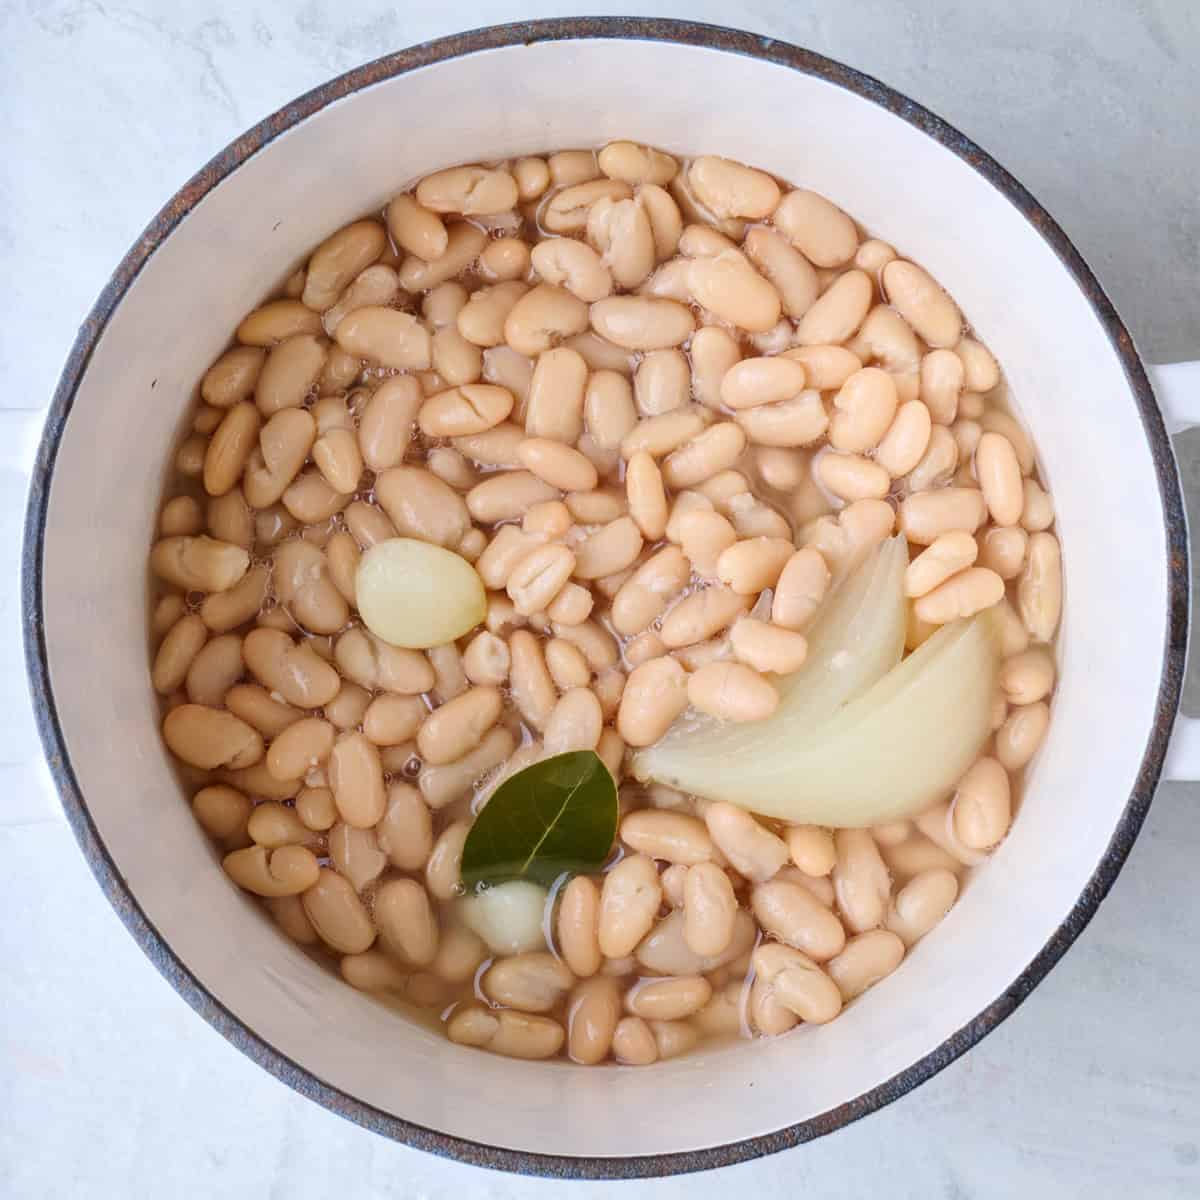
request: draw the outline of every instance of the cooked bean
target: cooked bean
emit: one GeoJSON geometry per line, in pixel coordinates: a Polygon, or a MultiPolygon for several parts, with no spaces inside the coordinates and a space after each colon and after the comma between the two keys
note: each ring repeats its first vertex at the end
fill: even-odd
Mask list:
{"type": "Polygon", "coordinates": [[[152,684],[160,694],[166,695],[180,688],[184,682],[190,666],[208,638],[208,631],[203,620],[198,615],[188,614],[181,617],[166,634],[156,654],[151,674],[152,684]]]}
{"type": "Polygon", "coordinates": [[[253,311],[238,325],[235,336],[245,346],[270,347],[292,336],[302,334],[318,334],[321,330],[320,315],[295,299],[272,300],[253,311]]]}
{"type": "Polygon", "coordinates": [[[629,746],[645,746],[657,741],[687,705],[686,673],[680,664],[670,657],[658,657],[642,663],[630,673],[623,692],[617,717],[617,731],[629,746]]]}
{"type": "Polygon", "coordinates": [[[801,254],[780,234],[768,228],[760,226],[748,231],[742,247],[752,261],[775,288],[780,298],[783,312],[791,318],[801,318],[817,299],[819,292],[817,275],[809,261],[801,254]]]}
{"type": "Polygon", "coordinates": [[[763,930],[786,944],[802,950],[815,961],[824,961],[841,952],[845,944],[845,933],[838,918],[803,886],[782,880],[772,880],[757,884],[751,891],[751,905],[755,916],[763,930]]]}
{"type": "Polygon", "coordinates": [[[1053,688],[1055,676],[1054,661],[1048,649],[1040,645],[1008,657],[1001,665],[999,683],[1011,704],[1022,706],[1035,703],[1045,698],[1053,688]]]}
{"type": "Polygon", "coordinates": [[[999,526],[1015,526],[1021,518],[1024,505],[1024,493],[1020,465],[1011,443],[1001,433],[985,432],[981,437],[975,452],[975,471],[992,519],[999,526]]]}
{"type": "Polygon", "coordinates": [[[952,806],[954,829],[958,840],[970,849],[987,850],[996,845],[1006,834],[1011,820],[1011,801],[1009,777],[1003,765],[995,758],[985,756],[976,761],[959,782],[952,806]]]}
{"type": "Polygon", "coordinates": [[[698,485],[731,467],[740,457],[746,445],[746,434],[740,426],[724,420],[714,424],[668,455],[662,466],[662,478],[673,488],[686,488],[698,485]]]}
{"type": "Polygon", "coordinates": [[[869,832],[861,829],[839,829],[834,834],[837,857],[832,876],[838,907],[848,928],[857,934],[882,925],[890,890],[890,882],[887,869],[869,832]]]}
{"type": "Polygon", "coordinates": [[[1018,606],[1023,623],[1035,641],[1050,642],[1059,624],[1062,606],[1062,577],[1061,552],[1057,538],[1049,532],[1035,532],[1030,536],[1025,565],[1017,585],[1018,606]]]}
{"type": "Polygon", "coordinates": [[[511,412],[514,401],[513,395],[507,389],[488,384],[467,383],[435,394],[424,401],[418,413],[418,424],[424,435],[432,438],[468,436],[485,432],[500,424],[511,412]]]}
{"type": "Polygon", "coordinates": [[[640,1017],[624,1017],[617,1024],[613,1035],[612,1048],[614,1056],[619,1063],[626,1065],[649,1065],[658,1060],[657,1044],[651,1026],[640,1017]]]}
{"type": "Polygon", "coordinates": [[[888,471],[876,463],[859,455],[827,452],[817,456],[814,462],[814,471],[817,478],[828,491],[843,501],[849,501],[872,498],[883,499],[890,491],[891,481],[888,471]]]}
{"type": "Polygon", "coordinates": [[[502,701],[498,690],[491,687],[474,687],[444,704],[428,716],[421,726],[417,736],[417,747],[422,758],[434,766],[457,760],[479,745],[486,733],[499,719],[502,701]]]}
{"type": "Polygon", "coordinates": [[[602,337],[626,349],[648,351],[676,346],[686,341],[696,326],[690,311],[682,305],[669,300],[627,295],[603,299],[591,305],[590,320],[593,327],[602,337]]]}
{"type": "Polygon", "coordinates": [[[692,593],[674,605],[663,618],[660,635],[667,646],[673,649],[704,641],[728,626],[749,608],[749,598],[727,587],[719,584],[692,593]]]}
{"type": "Polygon", "coordinates": [[[908,261],[897,259],[887,264],[882,271],[882,282],[889,301],[914,330],[931,346],[939,348],[953,347],[960,340],[962,329],[962,316],[954,302],[923,269],[908,261]]]}
{"type": "Polygon", "coordinates": [[[991,527],[979,534],[978,551],[981,564],[996,572],[1002,579],[1009,580],[1018,576],[1024,564],[1028,543],[1028,536],[1024,530],[1018,527],[995,528],[991,527]]]}
{"type": "Polygon", "coordinates": [[[599,946],[603,954],[610,958],[618,958],[631,953],[653,925],[662,897],[662,892],[657,871],[651,859],[638,853],[622,860],[605,875],[601,893],[598,927],[599,946]]]}
{"type": "Polygon", "coordinates": [[[898,516],[901,530],[911,542],[923,545],[931,545],[940,535],[955,531],[973,533],[986,518],[986,506],[982,493],[975,489],[958,487],[949,487],[910,495],[901,503],[898,516]]]}
{"type": "Polygon", "coordinates": [[[446,252],[448,243],[446,227],[436,213],[418,203],[411,195],[399,194],[389,204],[386,211],[387,224],[393,240],[398,247],[428,262],[438,258],[446,252]]]}
{"type": "Polygon", "coordinates": [[[323,941],[339,954],[361,954],[375,942],[376,933],[366,909],[350,882],[333,870],[323,868],[310,887],[301,896],[305,914],[323,941]]]}
{"type": "Polygon", "coordinates": [[[323,839],[308,828],[295,811],[276,801],[266,801],[257,805],[250,814],[247,824],[247,832],[256,844],[272,849],[287,845],[297,844],[318,847],[323,846],[323,839]]]}
{"type": "Polygon", "coordinates": [[[193,703],[215,707],[221,705],[228,692],[243,674],[242,640],[238,635],[227,634],[211,639],[201,648],[192,660],[188,668],[185,683],[186,698],[193,703]]]}
{"type": "Polygon", "coordinates": [[[753,881],[760,882],[772,878],[788,858],[788,851],[784,842],[761,825],[747,812],[725,802],[717,802],[706,806],[704,820],[714,843],[738,872],[753,881]]]}
{"type": "Polygon", "coordinates": [[[790,630],[800,630],[806,626],[819,606],[828,588],[831,576],[829,569],[819,551],[812,547],[805,547],[795,552],[786,562],[775,586],[771,617],[774,623],[790,630]]]}
{"type": "Polygon", "coordinates": [[[541,647],[537,639],[526,630],[517,630],[510,637],[508,645],[510,658],[510,683],[513,701],[526,721],[540,731],[544,730],[557,699],[557,693],[546,666],[541,647]]]}
{"type": "Polygon", "coordinates": [[[889,907],[886,920],[887,928],[901,938],[909,948],[938,923],[951,908],[958,894],[958,882],[954,873],[941,867],[917,874],[898,892],[889,907]]]}
{"type": "Polygon", "coordinates": [[[620,994],[616,980],[604,977],[583,981],[575,987],[567,1003],[567,1052],[572,1061],[586,1066],[601,1062],[609,1053],[620,1016],[620,994]]]}
{"type": "Polygon", "coordinates": [[[423,967],[432,962],[437,951],[439,929],[427,893],[420,883],[411,879],[393,879],[384,883],[376,892],[374,903],[374,918],[381,942],[385,949],[404,962],[423,967]]]}
{"type": "Polygon", "coordinates": [[[1013,708],[995,735],[995,756],[1008,771],[1017,771],[1027,765],[1043,741],[1049,721],[1050,714],[1048,706],[1042,701],[1013,708]]]}
{"type": "Polygon", "coordinates": [[[201,382],[200,393],[205,404],[226,408],[252,397],[259,373],[266,358],[265,351],[256,346],[243,345],[232,348],[217,359],[205,374],[201,382]]]}
{"type": "Polygon", "coordinates": [[[198,704],[185,703],[167,713],[163,723],[163,736],[169,749],[179,758],[190,765],[207,769],[226,766],[238,769],[260,761],[263,754],[263,740],[255,729],[230,713],[198,704]]]}
{"type": "Polygon", "coordinates": [[[569,690],[557,701],[547,720],[544,735],[544,750],[549,755],[581,750],[595,750],[605,721],[600,702],[594,692],[585,687],[577,687],[569,690]]]}
{"type": "Polygon", "coordinates": [[[756,595],[764,589],[773,587],[778,580],[783,568],[794,552],[794,545],[785,538],[755,537],[740,541],[722,551],[717,562],[717,576],[734,592],[743,596],[756,595]]]}
{"type": "Polygon", "coordinates": [[[656,259],[656,244],[652,223],[644,205],[632,198],[602,196],[593,203],[588,212],[586,226],[587,238],[601,253],[617,284],[625,288],[634,288],[641,284],[653,270],[656,259]]]}
{"type": "Polygon", "coordinates": [[[811,306],[797,324],[796,343],[801,346],[839,344],[849,339],[857,330],[866,316],[873,298],[873,286],[869,276],[859,270],[851,270],[838,277],[811,306]]]}
{"type": "Polygon", "coordinates": [[[579,579],[590,580],[597,579],[623,570],[635,561],[643,545],[642,535],[632,518],[625,516],[610,522],[588,537],[576,547],[574,573],[579,579]]]}
{"type": "Polygon", "coordinates": [[[484,993],[493,1003],[530,1012],[544,1013],[554,1008],[562,997],[574,984],[575,980],[570,971],[551,954],[544,952],[531,952],[500,959],[484,973],[480,985],[484,993]]]}
{"type": "Polygon", "coordinates": [[[688,868],[683,890],[683,910],[684,916],[683,935],[688,948],[698,956],[706,958],[722,954],[732,942],[738,909],[737,900],[727,874],[712,862],[699,862],[688,868]]]}
{"type": "Polygon", "coordinates": [[[163,538],[156,542],[151,553],[151,566],[155,573],[166,582],[184,591],[220,592],[232,587],[245,575],[249,565],[249,555],[242,547],[202,536],[176,536],[163,538]]]}
{"type": "Polygon", "coordinates": [[[803,635],[754,618],[742,617],[734,625],[730,635],[730,642],[734,655],[740,662],[761,673],[789,674],[799,669],[807,657],[807,640],[803,635]]]}
{"type": "Polygon", "coordinates": [[[658,185],[669,183],[679,169],[675,159],[659,150],[628,141],[615,141],[607,144],[599,153],[597,159],[599,169],[609,178],[621,180],[630,185],[650,183],[658,185]]]}
{"type": "Polygon", "coordinates": [[[647,810],[631,813],[622,820],[620,828],[620,839],[636,852],[662,861],[692,865],[709,860],[712,853],[711,841],[703,823],[694,817],[666,811],[647,810]]]}
{"type": "Polygon", "coordinates": [[[707,579],[717,579],[717,566],[721,553],[736,542],[737,536],[735,529],[726,518],[715,512],[699,509],[695,511],[683,511],[678,523],[678,532],[683,554],[697,573],[707,579]]]}
{"type": "Polygon", "coordinates": [[[809,190],[794,190],[783,197],[773,215],[774,224],[807,259],[818,267],[835,267],[851,261],[858,247],[858,236],[854,223],[844,212],[823,196],[809,190]]]}
{"type": "Polygon", "coordinates": [[[251,802],[240,792],[230,786],[216,785],[200,789],[193,798],[191,803],[192,811],[203,828],[214,839],[232,844],[248,842],[248,820],[253,808],[251,802]]]}
{"type": "Polygon", "coordinates": [[[581,301],[590,303],[611,295],[613,288],[612,275],[600,256],[586,243],[567,237],[545,239],[532,249],[531,260],[533,268],[546,283],[564,287],[581,301]]]}
{"type": "Polygon", "coordinates": [[[600,905],[600,894],[595,884],[585,876],[575,876],[562,891],[557,917],[557,935],[559,947],[568,969],[580,978],[587,978],[598,972],[602,959],[597,930],[600,905]]]}
{"type": "Polygon", "coordinates": [[[347,732],[338,737],[329,756],[327,771],[329,782],[339,813],[346,822],[358,828],[371,828],[384,816],[386,800],[383,772],[377,748],[361,733],[347,732]]]}
{"type": "Polygon", "coordinates": [[[751,332],[761,332],[772,329],[780,319],[781,305],[779,294],[768,280],[758,273],[740,251],[730,249],[711,257],[697,258],[692,262],[688,277],[690,291],[694,302],[734,325],[751,332]]]}
{"type": "Polygon", "coordinates": [[[922,597],[974,562],[978,552],[978,545],[970,533],[960,530],[941,534],[924,550],[912,560],[906,570],[905,590],[908,597],[922,597]]]}
{"type": "Polygon", "coordinates": [[[787,400],[799,394],[806,387],[806,373],[803,365],[787,357],[748,358],[737,363],[726,372],[720,383],[720,396],[723,403],[736,410],[787,400]]]}
{"type": "Polygon", "coordinates": [[[417,203],[434,213],[456,213],[464,215],[482,215],[506,211],[516,205],[518,197],[516,181],[508,171],[477,166],[462,166],[442,170],[425,177],[418,184],[415,192],[417,203]]]}
{"type": "Polygon", "coordinates": [[[829,876],[836,862],[836,851],[833,836],[829,830],[809,825],[791,826],[786,832],[785,837],[791,860],[802,873],[815,877],[829,876]]]}
{"type": "Polygon", "coordinates": [[[756,975],[769,985],[776,1000],[803,1020],[813,1024],[825,1023],[838,1015],[842,1006],[841,993],[831,977],[808,957],[795,949],[775,943],[764,943],[753,952],[753,963],[756,975]]]}
{"type": "Polygon", "coordinates": [[[829,417],[817,391],[806,390],[793,398],[740,411],[735,414],[735,419],[752,444],[776,447],[798,447],[808,445],[820,438],[829,426],[829,417]]]}
{"type": "Polygon", "coordinates": [[[262,846],[256,845],[233,851],[224,858],[222,864],[228,875],[242,888],[263,897],[277,897],[297,895],[312,887],[321,873],[317,860],[307,848],[295,845],[284,846],[272,851],[262,846]]]}
{"type": "Polygon", "coordinates": [[[929,624],[938,625],[970,616],[999,602],[1004,596],[1004,581],[994,572],[982,567],[969,567],[958,572],[918,598],[914,604],[914,612],[917,618],[929,624]]]}
{"type": "Polygon", "coordinates": [[[1041,532],[1047,529],[1053,523],[1055,514],[1053,500],[1048,494],[1035,480],[1027,478],[1022,481],[1022,508],[1020,518],[1020,524],[1023,529],[1031,533],[1041,532]]]}
{"type": "Polygon", "coordinates": [[[779,697],[773,686],[758,672],[741,663],[715,662],[698,668],[689,678],[687,689],[688,700],[694,707],[719,719],[740,722],[761,720],[771,715],[778,706],[779,697]]]}
{"type": "Polygon", "coordinates": [[[302,789],[295,798],[295,812],[308,829],[319,832],[331,829],[337,821],[337,812],[331,791],[324,787],[302,789]]]}
{"type": "Polygon", "coordinates": [[[847,941],[845,948],[825,965],[825,969],[836,984],[845,1002],[849,1002],[890,974],[898,967],[904,956],[905,945],[901,938],[889,930],[874,929],[857,935],[847,941]]]}
{"type": "Polygon", "coordinates": [[[687,584],[690,574],[688,559],[676,548],[669,546],[659,551],[634,571],[614,597],[611,615],[614,628],[620,633],[628,635],[641,632],[657,619],[687,584]]]}

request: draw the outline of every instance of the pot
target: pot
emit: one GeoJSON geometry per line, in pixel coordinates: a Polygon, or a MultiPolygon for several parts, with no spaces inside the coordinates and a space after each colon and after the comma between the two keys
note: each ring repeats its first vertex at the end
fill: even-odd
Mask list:
{"type": "MultiPolygon", "coordinates": [[[[569,1177],[638,1177],[720,1166],[807,1141],[881,1107],[936,1073],[1011,1014],[1080,933],[1112,883],[1140,827],[1166,759],[1183,677],[1189,598],[1186,523],[1166,425],[1129,334],[1067,236],[1014,178],[946,123],[874,80],[807,51],[751,35],[679,22],[615,18],[550,21],[487,29],[403,51],[362,67],[302,97],[234,142],[173,197],[121,263],[82,329],[55,395],[33,469],[24,549],[23,604],[29,676],[45,751],[70,822],[103,890],[143,949],[188,1002],[246,1054],[308,1097],[386,1136],[476,1164],[569,1177]],[[199,376],[222,349],[229,330],[327,234],[442,165],[603,143],[621,136],[684,154],[701,151],[735,157],[827,194],[873,232],[925,266],[949,289],[1004,367],[1056,500],[1064,555],[1066,608],[1055,714],[1010,837],[977,873],[939,930],[833,1024],[773,1040],[704,1051],[645,1070],[517,1062],[462,1048],[358,994],[279,935],[262,908],[230,883],[191,814],[160,739],[157,703],[148,682],[146,557],[166,468],[199,376]]],[[[1200,414],[1200,363],[1162,376],[1179,425],[1200,414]]],[[[1169,765],[1195,779],[1200,748],[1189,726],[1169,765]]]]}

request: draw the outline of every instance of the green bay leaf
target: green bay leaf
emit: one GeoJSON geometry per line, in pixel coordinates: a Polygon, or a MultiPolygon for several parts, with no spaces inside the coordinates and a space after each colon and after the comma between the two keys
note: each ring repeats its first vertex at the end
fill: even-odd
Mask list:
{"type": "Polygon", "coordinates": [[[495,884],[506,880],[525,879],[548,886],[564,872],[583,873],[599,871],[611,851],[617,828],[618,804],[614,778],[594,751],[571,751],[531,764],[502,783],[477,817],[467,837],[461,859],[461,877],[469,892],[481,884],[495,884]]]}

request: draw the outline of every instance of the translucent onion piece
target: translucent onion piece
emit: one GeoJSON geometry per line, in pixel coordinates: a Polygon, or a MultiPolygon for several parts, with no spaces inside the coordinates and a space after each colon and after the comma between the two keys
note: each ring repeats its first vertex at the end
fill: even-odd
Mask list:
{"type": "Polygon", "coordinates": [[[544,949],[546,944],[543,926],[543,916],[548,893],[544,888],[527,881],[510,881],[480,890],[477,894],[461,898],[458,903],[459,914],[464,923],[483,940],[494,953],[508,955],[544,949]]]}
{"type": "Polygon", "coordinates": [[[368,629],[382,640],[396,646],[421,649],[450,643],[482,622],[486,614],[486,596],[484,586],[473,566],[458,554],[437,545],[409,538],[392,538],[376,544],[361,557],[356,576],[356,599],[359,612],[368,629]]]}
{"type": "Polygon", "coordinates": [[[991,706],[997,684],[999,655],[991,615],[986,613],[945,626],[868,691],[818,726],[782,732],[774,747],[726,770],[720,780],[709,778],[665,778],[661,781],[711,798],[729,800],[757,813],[790,821],[842,827],[864,827],[913,815],[945,798],[978,755],[989,736],[991,706]]]}
{"type": "Polygon", "coordinates": [[[802,669],[777,681],[782,700],[774,715],[763,721],[741,724],[724,723],[689,710],[662,739],[636,756],[632,767],[636,777],[668,783],[699,795],[742,803],[724,792],[725,781],[738,774],[752,757],[770,756],[872,686],[898,663],[903,652],[906,618],[904,579],[907,562],[907,542],[896,536],[869,557],[829,596],[808,633],[809,649],[802,669]]]}

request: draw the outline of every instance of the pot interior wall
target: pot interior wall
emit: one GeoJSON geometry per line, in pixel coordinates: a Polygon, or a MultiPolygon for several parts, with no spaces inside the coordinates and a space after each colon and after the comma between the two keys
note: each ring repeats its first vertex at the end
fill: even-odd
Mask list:
{"type": "Polygon", "coordinates": [[[917,1061],[1002,994],[1063,921],[1098,864],[1129,795],[1150,729],[1164,648],[1166,597],[1163,518],[1151,456],[1115,352],[1072,279],[1015,207],[963,161],[884,109],[822,80],[746,57],[672,44],[594,40],[520,46],[471,55],[400,76],[338,101],[265,147],[203,199],[144,267],[102,335],[68,420],[54,473],[45,547],[45,627],[54,696],[73,768],[101,837],[141,908],[192,974],[267,1042],[321,1079],[382,1110],[454,1135],[504,1147],[576,1155],[636,1155],[719,1145],[802,1121],[860,1095],[917,1061]],[[600,144],[614,136],[741,159],[829,195],[869,229],[927,266],[950,290],[1007,370],[1016,402],[1033,431],[1059,508],[1069,610],[1055,718],[1013,833],[939,930],[913,952],[901,970],[828,1027],[636,1071],[516,1063],[460,1049],[374,1004],[307,960],[228,882],[193,819],[162,749],[147,671],[145,564],[166,457],[197,380],[239,319],[323,237],[427,171],[453,162],[600,144]]]}

